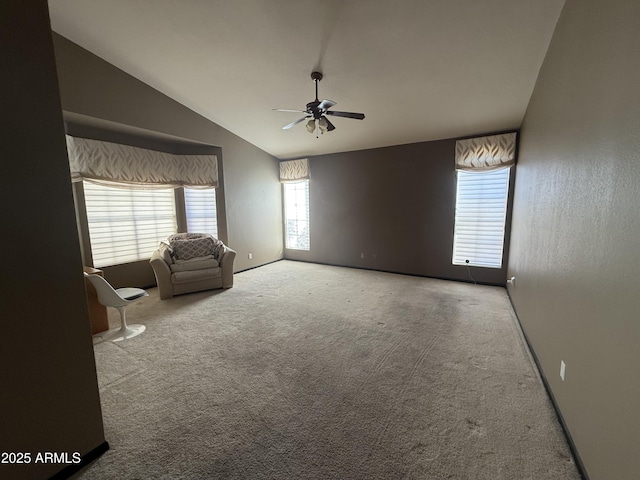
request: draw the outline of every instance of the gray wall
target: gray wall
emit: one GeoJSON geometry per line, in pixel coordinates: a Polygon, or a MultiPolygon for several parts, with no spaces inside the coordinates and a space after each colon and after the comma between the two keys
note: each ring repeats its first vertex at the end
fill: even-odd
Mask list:
{"type": "Polygon", "coordinates": [[[456,179],[454,164],[455,140],[443,140],[312,157],[310,159],[310,252],[285,249],[285,258],[427,276],[505,285],[506,276],[506,257],[502,270],[451,265],[455,213],[456,179]]]}
{"type": "Polygon", "coordinates": [[[78,239],[76,231],[62,116],[46,1],[6,0],[0,10],[0,91],[2,97],[0,147],[2,154],[2,170],[0,196],[2,227],[1,243],[3,252],[0,303],[0,452],[29,452],[32,456],[30,465],[0,465],[0,478],[22,479],[46,478],[63,469],[66,465],[34,463],[37,452],[78,452],[84,455],[103,444],[104,436],[78,239]]]}
{"type": "Polygon", "coordinates": [[[521,129],[520,154],[515,192],[509,275],[516,276],[516,286],[509,291],[516,310],[591,479],[640,479],[640,199],[640,28],[640,3],[634,0],[569,0],[564,8],[521,129]],[[561,360],[566,363],[565,382],[559,376],[561,360]]]}
{"type": "MultiPolygon", "coordinates": [[[[220,147],[219,166],[222,173],[224,196],[218,207],[223,213],[221,221],[226,224],[226,242],[238,253],[235,263],[236,272],[283,258],[282,243],[281,189],[279,183],[277,162],[275,158],[157,91],[59,35],[53,34],[63,110],[74,114],[75,123],[82,123],[82,115],[92,118],[96,124],[109,126],[109,121],[121,129],[144,136],[146,130],[154,135],[173,136],[193,142],[199,142],[220,147]],[[253,259],[248,259],[248,253],[253,253],[253,259]]],[[[145,271],[106,271],[106,275],[111,279],[126,278],[154,278],[147,261],[138,265],[145,271]]]]}

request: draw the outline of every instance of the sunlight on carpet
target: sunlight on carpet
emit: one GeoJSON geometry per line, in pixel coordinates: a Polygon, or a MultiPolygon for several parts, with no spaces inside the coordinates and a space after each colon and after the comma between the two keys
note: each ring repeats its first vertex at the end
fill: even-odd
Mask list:
{"type": "Polygon", "coordinates": [[[106,435],[112,448],[82,474],[82,478],[287,479],[580,479],[550,402],[520,334],[505,289],[378,272],[286,261],[281,261],[235,275],[235,288],[185,295],[161,302],[152,288],[150,297],[131,306],[127,318],[147,326],[145,333],[129,341],[95,346],[106,435]]]}

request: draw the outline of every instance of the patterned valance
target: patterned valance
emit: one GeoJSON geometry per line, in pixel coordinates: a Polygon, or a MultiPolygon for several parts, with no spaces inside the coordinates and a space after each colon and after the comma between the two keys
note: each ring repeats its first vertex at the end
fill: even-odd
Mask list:
{"type": "Polygon", "coordinates": [[[479,171],[495,170],[508,167],[515,164],[516,141],[516,132],[511,133],[460,140],[456,141],[456,155],[455,160],[456,170],[479,171]]]}
{"type": "Polygon", "coordinates": [[[291,182],[309,179],[309,170],[308,159],[297,159],[299,160],[284,161],[280,162],[280,182],[291,182]]]}
{"type": "Polygon", "coordinates": [[[89,180],[96,183],[129,185],[139,187],[186,187],[205,188],[218,186],[217,156],[213,155],[179,155],[109,142],[74,137],[66,135],[72,181],[89,180]]]}

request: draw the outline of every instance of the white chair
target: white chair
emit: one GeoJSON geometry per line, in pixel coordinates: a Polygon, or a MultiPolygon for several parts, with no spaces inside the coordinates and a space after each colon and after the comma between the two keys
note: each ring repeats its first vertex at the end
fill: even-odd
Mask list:
{"type": "Polygon", "coordinates": [[[125,313],[126,306],[148,295],[145,290],[138,288],[123,288],[115,289],[101,276],[84,273],[84,275],[95,287],[98,297],[98,301],[103,305],[116,308],[119,311],[121,319],[121,327],[110,330],[106,332],[94,335],[94,344],[96,339],[99,341],[111,341],[116,342],[132,338],[144,332],[146,328],[144,325],[127,325],[125,313]]]}

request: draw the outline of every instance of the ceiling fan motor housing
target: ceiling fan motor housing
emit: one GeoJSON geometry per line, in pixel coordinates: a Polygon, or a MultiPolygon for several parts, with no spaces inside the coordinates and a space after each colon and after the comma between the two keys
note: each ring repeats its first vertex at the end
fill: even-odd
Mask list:
{"type": "Polygon", "coordinates": [[[319,119],[323,112],[323,110],[319,109],[318,108],[318,107],[321,102],[317,101],[312,101],[314,102],[311,102],[306,105],[306,109],[307,113],[313,115],[314,119],[319,119]]]}

